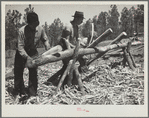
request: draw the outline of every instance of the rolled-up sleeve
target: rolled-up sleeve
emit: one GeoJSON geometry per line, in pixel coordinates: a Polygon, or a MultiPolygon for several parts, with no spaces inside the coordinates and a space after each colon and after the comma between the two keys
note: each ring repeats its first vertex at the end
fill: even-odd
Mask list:
{"type": "Polygon", "coordinates": [[[18,40],[18,50],[20,54],[23,58],[27,58],[28,56],[28,55],[24,49],[25,43],[24,44],[25,39],[25,35],[24,35],[23,31],[19,31],[18,40]]]}

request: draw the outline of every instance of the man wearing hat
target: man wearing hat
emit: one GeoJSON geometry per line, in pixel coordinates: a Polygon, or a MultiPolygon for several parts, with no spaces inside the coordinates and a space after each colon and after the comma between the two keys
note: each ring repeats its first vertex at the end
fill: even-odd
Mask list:
{"type": "Polygon", "coordinates": [[[40,26],[39,25],[38,15],[36,13],[32,12],[27,14],[27,22],[28,24],[19,29],[19,34],[17,44],[17,48],[15,57],[14,70],[14,87],[15,95],[26,96],[36,96],[37,92],[37,83],[38,85],[37,78],[37,68],[30,65],[28,65],[29,72],[29,76],[28,91],[26,95],[26,93],[23,78],[23,72],[25,67],[26,61],[30,61],[32,60],[32,56],[36,56],[38,54],[37,49],[37,45],[39,42],[40,39],[44,44],[46,50],[50,47],[48,39],[46,34],[42,27],[40,26]]]}
{"type": "MultiPolygon", "coordinates": [[[[75,45],[76,43],[76,38],[82,38],[79,32],[79,25],[83,23],[84,16],[83,12],[77,11],[76,11],[74,15],[71,17],[73,17],[75,18],[71,21],[70,22],[68,25],[67,23],[63,30],[62,34],[62,38],[66,38],[71,44],[75,45]]],[[[86,46],[82,43],[81,41],[81,45],[84,46],[86,46]]]]}
{"type": "MultiPolygon", "coordinates": [[[[87,42],[86,38],[87,40],[87,38],[82,37],[80,33],[79,32],[79,28],[80,24],[84,23],[83,22],[83,19],[85,19],[84,16],[83,12],[77,11],[76,11],[73,17],[75,18],[71,21],[70,20],[70,24],[67,24],[64,28],[62,32],[62,39],[64,39],[68,41],[72,49],[73,48],[74,48],[76,44],[76,39],[79,39],[80,40],[80,44],[82,47],[86,47],[86,42],[85,44],[83,40],[85,39],[87,42]]],[[[80,67],[85,67],[85,65],[87,58],[88,57],[84,56],[79,59],[80,67]]],[[[63,47],[64,49],[66,48],[64,47],[63,47]]],[[[79,69],[81,72],[80,68],[79,69]]]]}

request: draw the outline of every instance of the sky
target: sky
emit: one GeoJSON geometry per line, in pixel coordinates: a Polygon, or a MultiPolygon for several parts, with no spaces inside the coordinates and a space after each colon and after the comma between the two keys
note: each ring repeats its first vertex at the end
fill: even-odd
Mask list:
{"type": "MultiPolygon", "coordinates": [[[[80,11],[84,12],[84,16],[85,18],[84,22],[88,20],[90,18],[92,19],[95,15],[99,15],[99,13],[103,11],[104,12],[106,11],[107,13],[110,9],[110,5],[114,3],[112,1],[105,4],[100,3],[102,2],[86,2],[88,3],[80,2],[81,3],[77,2],[71,3],[71,2],[66,4],[66,2],[63,2],[62,4],[58,2],[51,3],[49,2],[40,3],[40,2],[31,4],[30,2],[23,4],[25,3],[21,4],[6,4],[5,9],[5,15],[9,9],[12,10],[18,10],[22,15],[26,14],[25,13],[24,9],[28,7],[29,5],[29,4],[33,5],[31,6],[34,7],[34,11],[38,14],[40,23],[40,25],[44,25],[46,21],[49,26],[54,20],[54,19],[59,18],[65,24],[71,21],[73,18],[72,16],[74,15],[75,11],[80,11]]],[[[124,7],[131,8],[133,5],[136,9],[137,6],[138,5],[133,2],[132,3],[128,2],[130,3],[121,4],[120,2],[116,4],[118,9],[118,11],[120,14],[122,10],[124,7]]],[[[23,16],[21,17],[23,18],[23,16]]]]}

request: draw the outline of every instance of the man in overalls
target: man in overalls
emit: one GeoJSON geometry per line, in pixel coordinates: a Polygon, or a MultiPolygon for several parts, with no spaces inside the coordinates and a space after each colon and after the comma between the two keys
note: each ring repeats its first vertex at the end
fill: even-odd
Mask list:
{"type": "Polygon", "coordinates": [[[37,94],[37,83],[38,85],[37,76],[37,67],[32,67],[31,65],[27,65],[31,68],[27,68],[29,69],[29,77],[28,92],[25,91],[24,81],[23,80],[23,72],[25,67],[26,61],[30,61],[33,60],[32,57],[38,55],[37,49],[37,45],[39,42],[40,39],[44,44],[46,51],[50,47],[48,39],[46,34],[42,27],[40,26],[39,25],[38,15],[36,13],[32,12],[27,15],[27,22],[28,24],[19,29],[19,34],[18,38],[17,47],[15,58],[14,69],[14,90],[16,95],[18,95],[22,96],[26,95],[30,97],[31,96],[36,96],[37,94]]]}

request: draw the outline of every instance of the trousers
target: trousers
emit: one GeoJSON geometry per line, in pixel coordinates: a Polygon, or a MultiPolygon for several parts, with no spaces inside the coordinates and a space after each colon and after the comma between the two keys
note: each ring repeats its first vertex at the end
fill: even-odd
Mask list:
{"type": "MultiPolygon", "coordinates": [[[[14,65],[14,87],[15,91],[19,94],[23,94],[25,93],[25,89],[23,77],[24,67],[25,69],[25,64],[27,60],[25,59],[20,55],[18,50],[16,50],[15,60],[14,65]]],[[[36,96],[37,92],[37,87],[38,83],[37,76],[37,68],[28,68],[29,70],[29,77],[28,90],[28,94],[31,96],[36,96]]],[[[32,56],[38,54],[37,50],[33,49],[35,50],[30,50],[28,53],[29,56],[32,56]]]]}

